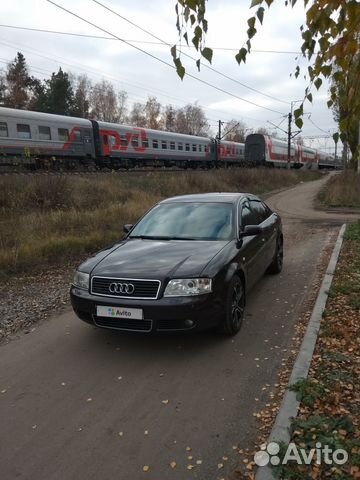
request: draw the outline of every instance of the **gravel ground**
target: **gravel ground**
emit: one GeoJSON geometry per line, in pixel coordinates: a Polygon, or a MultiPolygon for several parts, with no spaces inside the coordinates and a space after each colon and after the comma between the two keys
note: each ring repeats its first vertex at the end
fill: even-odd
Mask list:
{"type": "Polygon", "coordinates": [[[28,333],[34,329],[34,324],[53,315],[54,312],[59,313],[64,309],[70,305],[69,292],[69,288],[73,273],[77,265],[68,265],[54,268],[35,276],[13,277],[7,283],[0,282],[0,343],[9,340],[20,330],[24,329],[24,333],[28,333]]]}

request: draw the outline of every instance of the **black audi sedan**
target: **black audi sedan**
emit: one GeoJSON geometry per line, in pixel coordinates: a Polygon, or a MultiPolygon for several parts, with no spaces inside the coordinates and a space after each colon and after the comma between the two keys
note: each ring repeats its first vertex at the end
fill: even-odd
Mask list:
{"type": "Polygon", "coordinates": [[[152,208],[134,225],[124,225],[125,237],[118,243],[101,251],[83,263],[75,274],[70,292],[73,309],[80,319],[100,327],[125,331],[146,332],[165,332],[195,330],[217,326],[227,335],[234,335],[239,331],[243,320],[247,292],[265,272],[280,273],[283,261],[283,237],[280,217],[255,195],[241,193],[208,193],[174,197],[161,201],[152,208]]]}

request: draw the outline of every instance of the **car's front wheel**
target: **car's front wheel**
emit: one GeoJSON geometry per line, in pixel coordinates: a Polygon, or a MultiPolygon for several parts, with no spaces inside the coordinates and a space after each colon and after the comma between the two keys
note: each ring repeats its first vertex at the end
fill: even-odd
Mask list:
{"type": "Polygon", "coordinates": [[[245,291],[243,283],[239,276],[235,275],[232,279],[229,285],[227,295],[225,309],[225,314],[224,319],[221,325],[221,329],[223,333],[230,336],[235,335],[239,331],[241,327],[243,322],[245,303],[245,291]]]}

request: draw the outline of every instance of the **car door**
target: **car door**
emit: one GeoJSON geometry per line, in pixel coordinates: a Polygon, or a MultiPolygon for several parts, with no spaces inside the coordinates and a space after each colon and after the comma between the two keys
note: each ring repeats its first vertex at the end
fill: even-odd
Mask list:
{"type": "MultiPolygon", "coordinates": [[[[248,288],[251,288],[263,273],[264,258],[263,245],[264,242],[262,233],[257,235],[242,237],[241,257],[241,261],[245,267],[247,275],[247,282],[248,288]]],[[[257,225],[257,218],[250,206],[248,201],[244,201],[239,208],[239,224],[240,232],[248,225],[257,225]]]]}
{"type": "Polygon", "coordinates": [[[276,218],[271,211],[261,200],[252,198],[249,200],[250,206],[256,216],[258,224],[263,228],[263,240],[262,251],[263,271],[265,271],[272,261],[276,247],[276,242],[277,234],[275,226],[276,226],[276,218]]]}

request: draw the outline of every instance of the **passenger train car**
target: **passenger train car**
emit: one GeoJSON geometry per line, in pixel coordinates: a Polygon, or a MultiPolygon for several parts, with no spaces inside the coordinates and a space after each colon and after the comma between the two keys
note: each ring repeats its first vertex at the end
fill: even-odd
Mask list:
{"type": "MultiPolygon", "coordinates": [[[[112,169],[142,167],[170,167],[175,166],[179,168],[210,168],[222,166],[274,166],[279,167],[288,165],[288,149],[287,142],[262,134],[252,134],[247,137],[245,144],[222,140],[219,142],[210,138],[149,129],[72,117],[0,107],[0,167],[23,167],[31,169],[73,169],[80,166],[112,169]]],[[[290,159],[290,166],[300,168],[339,168],[333,157],[308,147],[291,144],[290,159]]]]}
{"type": "Polygon", "coordinates": [[[22,165],[32,169],[43,168],[74,168],[78,165],[93,165],[99,168],[107,167],[112,169],[151,166],[175,166],[183,168],[209,168],[221,165],[237,165],[243,163],[245,144],[226,141],[222,141],[219,147],[211,138],[194,136],[85,119],[0,107],[0,166],[22,165]]]}
{"type": "Polygon", "coordinates": [[[245,163],[250,166],[268,166],[287,167],[290,162],[290,167],[295,168],[305,168],[309,169],[328,168],[341,168],[340,162],[333,156],[312,148],[291,143],[290,148],[290,160],[288,157],[288,142],[266,135],[260,134],[251,134],[247,136],[245,144],[245,163]]]}

